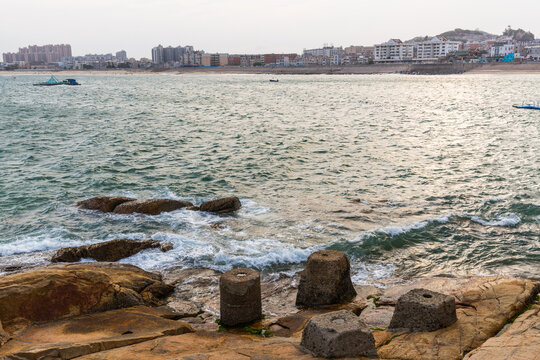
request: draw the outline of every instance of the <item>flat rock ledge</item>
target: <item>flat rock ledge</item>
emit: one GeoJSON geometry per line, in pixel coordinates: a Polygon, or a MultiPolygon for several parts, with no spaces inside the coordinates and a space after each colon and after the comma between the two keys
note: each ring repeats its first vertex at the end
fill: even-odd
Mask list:
{"type": "MultiPolygon", "coordinates": [[[[250,326],[273,331],[273,337],[263,337],[251,334],[242,329],[217,331],[217,326],[194,331],[186,322],[215,322],[208,314],[188,314],[162,305],[165,298],[171,294],[171,286],[164,284],[159,275],[149,273],[130,265],[110,263],[56,265],[32,271],[0,277],[0,345],[0,358],[27,359],[173,359],[317,359],[300,346],[302,331],[310,318],[316,315],[343,309],[349,310],[365,323],[374,338],[379,359],[533,359],[540,353],[539,324],[540,303],[536,297],[540,284],[530,280],[502,277],[441,278],[421,279],[406,285],[394,286],[384,290],[368,286],[356,286],[357,297],[347,304],[311,308],[264,319],[250,326]],[[452,296],[456,299],[457,321],[448,327],[429,332],[387,332],[397,298],[415,288],[422,288],[452,296]]],[[[200,291],[208,291],[203,282],[197,283],[181,280],[190,278],[191,271],[182,270],[180,280],[174,282],[175,294],[196,290],[189,287],[201,287],[200,291]]],[[[288,293],[281,300],[294,303],[294,296],[288,293]]],[[[211,288],[215,297],[219,297],[216,288],[211,288]]]]}
{"type": "Polygon", "coordinates": [[[139,241],[130,239],[116,239],[113,240],[91,245],[65,248],[58,250],[53,256],[51,260],[53,263],[60,262],[76,262],[84,258],[91,258],[97,261],[114,262],[131,256],[143,250],[151,248],[158,248],[165,252],[173,248],[171,243],[162,243],[158,241],[150,240],[139,241]]]}
{"type": "Polygon", "coordinates": [[[138,199],[123,197],[99,196],[77,202],[79,203],[75,204],[80,208],[88,210],[94,210],[107,213],[126,214],[135,214],[158,215],[164,212],[169,212],[184,208],[188,210],[208,212],[218,214],[230,213],[241,209],[241,201],[236,197],[230,197],[203,202],[200,206],[196,206],[190,202],[170,199],[138,199]]]}

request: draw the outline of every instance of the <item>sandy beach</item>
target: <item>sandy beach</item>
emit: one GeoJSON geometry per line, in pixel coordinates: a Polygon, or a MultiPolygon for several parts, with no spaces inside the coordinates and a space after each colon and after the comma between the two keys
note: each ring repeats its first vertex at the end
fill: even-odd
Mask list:
{"type": "Polygon", "coordinates": [[[70,75],[141,75],[166,73],[171,74],[257,74],[280,75],[307,75],[326,74],[347,75],[404,73],[423,74],[442,74],[457,73],[480,74],[540,74],[540,62],[538,63],[512,64],[494,63],[480,65],[476,64],[455,65],[449,64],[434,65],[430,64],[411,65],[407,64],[381,64],[331,67],[314,66],[306,67],[273,68],[263,67],[251,67],[247,68],[235,66],[214,67],[159,69],[114,69],[92,70],[28,70],[6,71],[0,72],[0,76],[35,75],[48,75],[52,74],[65,76],[70,75]]]}

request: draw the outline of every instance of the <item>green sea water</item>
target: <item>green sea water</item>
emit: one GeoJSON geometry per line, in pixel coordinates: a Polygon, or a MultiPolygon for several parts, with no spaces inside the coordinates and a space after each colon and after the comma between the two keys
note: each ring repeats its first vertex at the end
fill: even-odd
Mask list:
{"type": "Polygon", "coordinates": [[[280,83],[271,83],[266,75],[171,75],[75,76],[82,86],[32,87],[32,83],[46,80],[48,76],[0,76],[0,270],[19,265],[31,266],[47,263],[52,250],[118,238],[153,239],[173,242],[173,251],[147,250],[122,261],[152,270],[176,267],[204,266],[222,270],[246,265],[269,273],[297,271],[310,253],[320,249],[340,249],[350,256],[354,282],[374,282],[418,276],[500,274],[540,278],[540,111],[516,110],[510,105],[539,98],[540,75],[477,75],[431,76],[380,75],[352,76],[280,76],[280,83]],[[74,202],[97,195],[123,195],[141,198],[167,197],[197,202],[236,194],[244,206],[235,215],[217,215],[181,210],[156,216],[104,214],[76,209],[74,202]]]}

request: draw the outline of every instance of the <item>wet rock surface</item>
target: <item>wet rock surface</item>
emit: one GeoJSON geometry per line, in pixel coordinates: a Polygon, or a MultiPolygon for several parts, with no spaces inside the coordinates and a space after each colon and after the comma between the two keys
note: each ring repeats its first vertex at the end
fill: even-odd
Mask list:
{"type": "Polygon", "coordinates": [[[230,197],[204,202],[200,205],[199,210],[202,211],[218,214],[228,213],[236,211],[241,208],[241,203],[238,197],[230,197]]]}
{"type": "Polygon", "coordinates": [[[137,200],[136,199],[127,197],[118,197],[102,196],[98,196],[100,197],[95,197],[81,201],[76,204],[79,208],[90,210],[95,210],[103,212],[112,212],[119,205],[125,202],[137,200]]]}
{"type": "Polygon", "coordinates": [[[346,302],[351,300],[356,296],[356,292],[352,284],[350,277],[350,264],[348,258],[343,252],[334,250],[321,250],[310,255],[307,261],[306,267],[300,274],[300,279],[296,301],[296,305],[305,307],[335,304],[346,302]]]}
{"type": "Polygon", "coordinates": [[[122,203],[114,208],[114,213],[121,214],[131,214],[136,213],[150,215],[158,215],[164,212],[169,212],[184,208],[193,206],[193,204],[189,202],[169,199],[141,199],[122,203]]]}
{"type": "Polygon", "coordinates": [[[414,289],[401,296],[398,300],[388,330],[396,332],[401,331],[432,331],[449,326],[457,321],[456,312],[455,301],[454,297],[425,289],[414,289]]]}
{"type": "Polygon", "coordinates": [[[305,348],[314,355],[326,358],[339,357],[372,356],[377,354],[374,338],[369,328],[354,313],[344,310],[319,315],[311,318],[303,330],[301,344],[305,348]]]}
{"type": "Polygon", "coordinates": [[[161,243],[157,241],[151,240],[138,241],[129,239],[118,239],[86,246],[73,247],[60,249],[53,256],[51,260],[53,262],[76,262],[84,258],[91,258],[98,261],[114,262],[133,255],[145,249],[154,248],[159,248],[163,251],[171,250],[173,244],[165,243],[161,243]]]}

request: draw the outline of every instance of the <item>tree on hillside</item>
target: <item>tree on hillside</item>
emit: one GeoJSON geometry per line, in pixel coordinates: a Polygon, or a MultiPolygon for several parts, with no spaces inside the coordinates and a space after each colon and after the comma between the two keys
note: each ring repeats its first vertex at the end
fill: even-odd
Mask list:
{"type": "Polygon", "coordinates": [[[516,30],[512,29],[510,25],[504,30],[503,35],[506,36],[511,36],[513,40],[518,41],[533,41],[535,38],[534,34],[529,31],[529,32],[526,31],[520,28],[516,30]]]}

